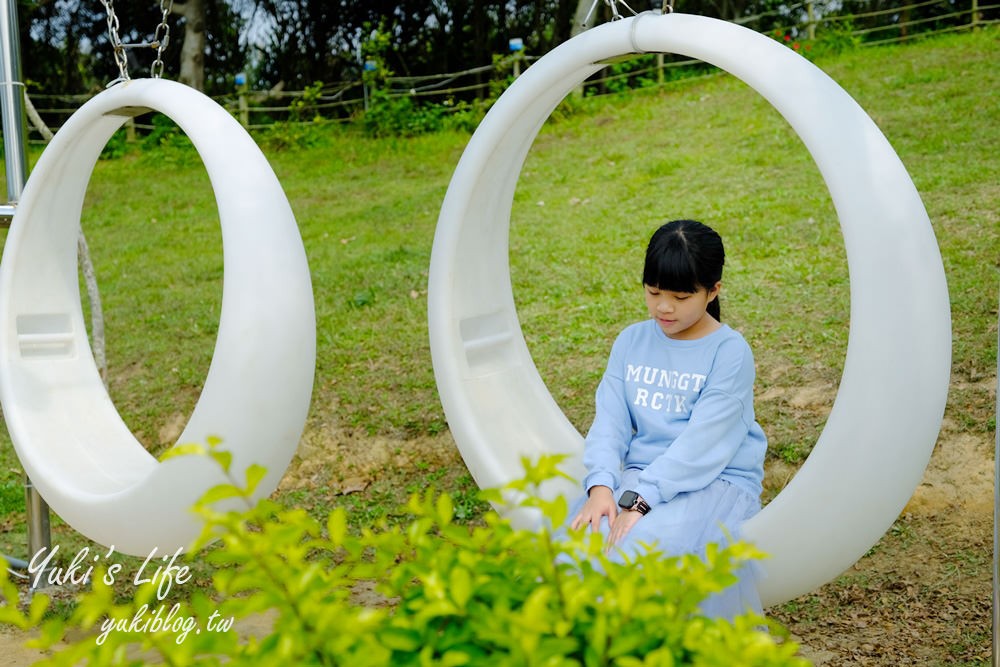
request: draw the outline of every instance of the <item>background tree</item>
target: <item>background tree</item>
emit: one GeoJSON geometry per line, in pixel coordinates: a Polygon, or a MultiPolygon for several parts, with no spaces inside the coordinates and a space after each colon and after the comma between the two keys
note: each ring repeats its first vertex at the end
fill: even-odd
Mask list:
{"type": "MultiPolygon", "coordinates": [[[[175,0],[170,18],[170,41],[165,54],[165,75],[215,95],[232,90],[234,74],[246,70],[254,88],[268,88],[278,85],[297,90],[361,79],[363,45],[378,33],[389,41],[383,52],[386,70],[400,77],[456,72],[490,65],[497,54],[507,54],[510,38],[522,38],[527,55],[541,55],[570,37],[592,8],[591,25],[612,18],[607,0],[371,0],[361,3],[348,0],[175,0]]],[[[18,0],[23,70],[32,92],[58,94],[95,92],[119,75],[110,46],[104,6],[100,0],[18,0]]],[[[817,0],[807,5],[780,0],[674,0],[677,11],[743,22],[762,32],[790,30],[798,37],[809,5],[818,21],[835,12],[843,18],[822,25],[823,35],[860,28],[872,30],[861,39],[880,39],[906,35],[906,20],[928,19],[909,30],[928,30],[943,27],[947,21],[968,22],[948,16],[969,8],[969,0],[947,0],[904,7],[902,0],[817,0]]],[[[150,42],[162,15],[160,0],[114,0],[123,42],[150,42]]],[[[154,56],[150,50],[129,50],[132,76],[145,76],[154,56]]],[[[635,12],[660,8],[663,0],[626,0],[635,12]]],[[[621,3],[618,11],[629,13],[621,3]]]]}
{"type": "Polygon", "coordinates": [[[511,37],[521,37],[530,53],[542,54],[569,37],[578,0],[375,0],[365,3],[311,0],[260,0],[254,4],[254,23],[265,36],[265,44],[255,72],[259,87],[268,87],[283,83],[287,88],[300,89],[317,81],[332,82],[360,78],[362,46],[378,29],[389,36],[391,47],[386,53],[386,66],[399,76],[415,76],[457,71],[490,64],[494,54],[507,53],[511,37]]]}
{"type": "Polygon", "coordinates": [[[344,77],[344,52],[350,45],[345,32],[351,28],[352,2],[318,0],[259,0],[255,4],[250,21],[257,29],[258,39],[263,38],[264,42],[254,66],[257,87],[271,87],[280,84],[289,89],[301,90],[318,81],[333,81],[344,77]]]}
{"type": "Polygon", "coordinates": [[[33,2],[29,0],[18,0],[18,13],[23,76],[31,92],[50,93],[83,92],[91,88],[92,70],[99,59],[91,48],[88,54],[80,47],[84,43],[94,44],[94,38],[99,31],[100,22],[104,20],[104,11],[100,2],[84,3],[79,0],[52,0],[45,2],[33,2]]]}
{"type": "MultiPolygon", "coordinates": [[[[29,84],[31,93],[62,94],[97,92],[118,75],[109,38],[106,11],[100,0],[19,0],[18,8],[24,78],[29,84]]],[[[176,78],[210,93],[231,89],[233,75],[245,66],[247,59],[240,41],[245,20],[226,0],[187,0],[175,4],[169,20],[170,38],[165,54],[165,77],[176,78]]],[[[159,2],[155,0],[115,0],[114,9],[119,21],[119,34],[123,43],[151,42],[162,16],[159,2]]],[[[128,51],[130,75],[136,78],[149,75],[149,68],[155,56],[152,49],[133,49],[128,51]]]]}
{"type": "Polygon", "coordinates": [[[178,80],[198,90],[204,90],[205,76],[205,62],[207,37],[205,0],[186,0],[182,2],[173,2],[171,12],[183,18],[183,39],[180,52],[180,64],[178,80]]]}

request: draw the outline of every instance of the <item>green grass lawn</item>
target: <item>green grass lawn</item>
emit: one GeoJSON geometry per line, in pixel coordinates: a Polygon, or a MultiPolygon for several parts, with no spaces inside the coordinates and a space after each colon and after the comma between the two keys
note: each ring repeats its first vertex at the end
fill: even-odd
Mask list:
{"type": "MultiPolygon", "coordinates": [[[[579,101],[544,127],[524,166],[512,211],[510,250],[514,290],[526,338],[544,379],[571,421],[583,431],[592,417],[592,398],[613,337],[625,324],[646,316],[639,283],[644,244],[658,223],[676,217],[696,217],[718,228],[728,245],[722,318],[745,333],[756,353],[760,393],[774,387],[837,385],[845,356],[849,314],[848,276],[843,244],[828,192],[807,151],[779,114],[752,90],[726,74],[641,91],[579,101]]],[[[318,360],[311,417],[367,434],[401,439],[440,432],[448,428],[437,396],[427,340],[426,279],[438,208],[469,135],[447,132],[407,139],[371,139],[349,129],[334,126],[303,148],[263,145],[296,213],[311,266],[318,319],[318,360]]],[[[1000,177],[998,34],[995,29],[894,46],[854,51],[817,62],[866,109],[894,146],[921,193],[939,239],[952,300],[954,362],[948,417],[965,429],[982,433],[993,427],[993,404],[983,385],[996,368],[1000,177]]],[[[144,444],[156,452],[170,444],[171,425],[185,419],[197,398],[212,355],[221,298],[222,257],[217,215],[208,179],[194,151],[174,144],[99,162],[90,186],[83,222],[101,289],[106,320],[110,391],[123,417],[144,444]]],[[[782,402],[762,403],[757,413],[770,438],[772,455],[796,463],[808,453],[826,417],[790,412],[782,402]]],[[[5,551],[24,543],[19,466],[5,431],[0,439],[0,512],[6,515],[5,551]]],[[[892,284],[864,286],[894,299],[892,284]]]]}

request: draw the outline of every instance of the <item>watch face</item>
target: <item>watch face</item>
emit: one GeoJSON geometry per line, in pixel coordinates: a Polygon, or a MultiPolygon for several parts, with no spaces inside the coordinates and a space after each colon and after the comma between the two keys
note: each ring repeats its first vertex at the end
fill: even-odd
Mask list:
{"type": "Polygon", "coordinates": [[[635,504],[638,497],[637,492],[630,490],[623,492],[618,502],[619,506],[626,509],[631,509],[635,504]]]}

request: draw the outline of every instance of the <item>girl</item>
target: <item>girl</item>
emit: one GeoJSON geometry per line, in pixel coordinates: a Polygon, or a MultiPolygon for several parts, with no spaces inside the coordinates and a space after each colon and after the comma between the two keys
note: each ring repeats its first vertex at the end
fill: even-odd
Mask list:
{"type": "MultiPolygon", "coordinates": [[[[759,511],[766,439],[753,414],[754,361],[749,346],[739,333],[720,322],[719,296],[724,258],[723,240],[712,228],[692,220],[676,220],[663,225],[653,234],[646,251],[643,282],[650,319],[627,327],[613,344],[607,368],[596,392],[596,416],[585,441],[586,495],[570,508],[571,529],[587,525],[606,534],[609,549],[631,554],[647,543],[668,554],[703,553],[706,544],[736,537],[743,522],[759,511]]],[[[761,612],[754,582],[744,575],[739,584],[705,602],[703,612],[730,617],[748,610],[761,612]]]]}

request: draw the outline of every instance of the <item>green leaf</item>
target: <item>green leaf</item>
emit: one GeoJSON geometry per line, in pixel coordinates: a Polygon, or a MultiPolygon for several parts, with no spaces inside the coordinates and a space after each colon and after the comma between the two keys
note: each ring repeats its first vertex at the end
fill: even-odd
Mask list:
{"type": "Polygon", "coordinates": [[[451,572],[449,582],[449,590],[452,599],[460,609],[465,609],[472,594],[473,584],[473,579],[471,574],[465,567],[457,566],[451,572]]]}
{"type": "Polygon", "coordinates": [[[221,450],[213,447],[209,452],[209,456],[221,467],[224,472],[228,474],[230,471],[233,457],[232,453],[226,450],[221,450]]]}
{"type": "Polygon", "coordinates": [[[178,443],[161,454],[159,458],[160,462],[181,456],[202,455],[206,455],[209,451],[204,445],[197,443],[178,443]]]}
{"type": "Polygon", "coordinates": [[[244,497],[244,493],[242,489],[231,484],[221,484],[213,487],[206,491],[199,501],[201,504],[208,505],[231,498],[240,497],[244,497]]]}
{"type": "Polygon", "coordinates": [[[257,464],[252,464],[247,468],[246,473],[247,482],[245,491],[247,495],[253,495],[262,479],[266,476],[267,470],[265,467],[257,464]]]}
{"type": "Polygon", "coordinates": [[[462,665],[470,664],[472,660],[472,656],[465,652],[452,650],[453,651],[448,651],[438,658],[435,664],[444,667],[459,667],[462,665]]]}
{"type": "Polygon", "coordinates": [[[525,470],[524,479],[533,485],[539,485],[547,481],[554,479],[572,479],[571,477],[559,469],[559,465],[565,461],[568,457],[564,454],[546,454],[539,457],[537,461],[533,463],[526,457],[522,457],[522,464],[525,470]]]}
{"type": "Polygon", "coordinates": [[[437,519],[440,526],[446,526],[451,523],[454,515],[454,509],[451,497],[447,494],[441,494],[438,498],[436,504],[436,509],[437,519]]]}
{"type": "Polygon", "coordinates": [[[420,634],[414,630],[398,627],[388,626],[378,631],[377,633],[380,643],[387,648],[403,653],[413,653],[420,649],[423,643],[420,634]]]}
{"type": "Polygon", "coordinates": [[[338,546],[342,544],[347,530],[347,518],[346,513],[343,508],[337,508],[329,513],[327,520],[327,529],[328,537],[331,543],[338,546]]]}
{"type": "Polygon", "coordinates": [[[640,627],[626,625],[621,632],[612,637],[608,654],[610,657],[617,658],[626,655],[631,655],[636,654],[638,648],[650,641],[649,633],[640,627]]]}

